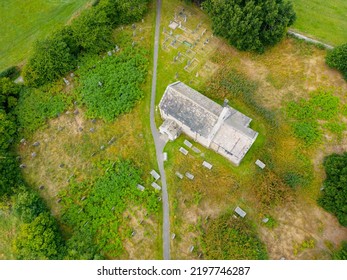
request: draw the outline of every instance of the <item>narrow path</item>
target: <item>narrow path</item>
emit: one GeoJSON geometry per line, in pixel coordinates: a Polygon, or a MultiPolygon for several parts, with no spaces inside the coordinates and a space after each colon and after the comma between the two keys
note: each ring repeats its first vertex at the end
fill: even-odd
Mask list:
{"type": "Polygon", "coordinates": [[[299,33],[292,30],[288,30],[287,33],[292,35],[307,42],[311,42],[310,43],[323,45],[325,48],[329,49],[333,49],[334,47],[330,45],[324,43],[314,39],[312,39],[304,35],[299,33]]]}
{"type": "Polygon", "coordinates": [[[157,71],[158,54],[159,44],[160,21],[161,15],[161,0],[157,0],[156,15],[155,35],[153,59],[153,65],[152,88],[151,94],[150,113],[150,124],[151,130],[155,145],[157,159],[159,170],[161,176],[162,190],[163,219],[163,257],[166,261],[170,259],[170,232],[169,211],[168,194],[167,190],[166,177],[164,168],[163,157],[163,151],[166,141],[161,138],[156,126],[155,121],[155,107],[156,93],[157,71]]]}

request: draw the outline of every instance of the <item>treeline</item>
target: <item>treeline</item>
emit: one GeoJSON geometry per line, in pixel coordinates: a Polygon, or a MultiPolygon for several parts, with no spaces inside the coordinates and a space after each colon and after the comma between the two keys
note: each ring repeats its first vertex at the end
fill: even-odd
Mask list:
{"type": "MultiPolygon", "coordinates": [[[[20,158],[15,154],[13,143],[19,140],[19,132],[25,125],[34,130],[33,123],[38,124],[41,120],[29,122],[27,117],[32,114],[25,104],[30,103],[30,96],[36,96],[41,93],[33,91],[26,86],[16,84],[12,81],[18,76],[18,67],[11,67],[0,73],[0,201],[10,205],[10,212],[21,220],[21,225],[13,244],[14,255],[19,259],[62,259],[72,255],[68,245],[63,237],[56,220],[52,215],[40,196],[34,189],[27,185],[22,176],[20,168],[20,158]]],[[[92,7],[82,12],[80,16],[74,19],[71,24],[54,33],[46,39],[36,42],[33,53],[24,69],[24,74],[26,85],[36,87],[46,84],[49,90],[50,83],[76,67],[78,57],[85,54],[97,54],[107,49],[112,43],[112,29],[118,25],[140,20],[147,9],[148,0],[99,0],[92,7]]],[[[54,106],[63,103],[59,100],[49,98],[50,106],[54,106]]],[[[43,111],[48,106],[42,91],[42,97],[43,111]]]]}
{"type": "Polygon", "coordinates": [[[55,80],[75,68],[78,56],[85,53],[99,53],[112,46],[112,31],[117,25],[126,24],[140,20],[147,10],[148,0],[99,0],[90,8],[85,10],[68,25],[57,31],[47,38],[36,42],[33,53],[24,69],[24,78],[27,85],[37,87],[55,80]]]}

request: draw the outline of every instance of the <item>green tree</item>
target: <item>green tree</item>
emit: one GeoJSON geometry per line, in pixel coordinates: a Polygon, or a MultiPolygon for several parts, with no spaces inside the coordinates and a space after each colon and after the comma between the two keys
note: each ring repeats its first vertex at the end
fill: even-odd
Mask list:
{"type": "Polygon", "coordinates": [[[347,153],[341,154],[343,155],[333,154],[327,157],[324,161],[324,165],[327,177],[324,183],[324,188],[322,196],[318,200],[319,204],[325,209],[330,212],[336,215],[339,221],[343,226],[347,226],[347,153]]]}
{"type": "Polygon", "coordinates": [[[33,191],[25,190],[26,189],[21,189],[13,198],[13,210],[16,215],[25,223],[31,223],[40,213],[45,212],[46,208],[40,196],[33,191]]]}
{"type": "Polygon", "coordinates": [[[56,223],[54,219],[50,214],[46,213],[42,213],[31,222],[32,223],[22,225],[21,229],[14,242],[14,250],[18,259],[36,260],[51,259],[61,259],[63,255],[64,244],[56,223]]]}
{"type": "Polygon", "coordinates": [[[287,27],[293,24],[296,18],[291,2],[280,0],[207,0],[202,4],[212,19],[214,33],[227,39],[230,44],[241,50],[263,52],[267,46],[272,46],[279,42],[285,35],[287,27]]]}
{"type": "Polygon", "coordinates": [[[71,29],[73,38],[77,43],[80,50],[81,51],[96,53],[106,49],[111,43],[112,27],[111,29],[110,22],[104,10],[92,8],[83,11],[80,16],[73,21],[71,25],[71,29]]]}
{"type": "Polygon", "coordinates": [[[59,34],[61,33],[57,33],[52,36],[46,39],[36,42],[33,53],[24,69],[24,73],[23,74],[25,82],[30,86],[39,86],[53,81],[65,74],[72,69],[75,65],[75,58],[70,52],[69,48],[63,37],[59,34]]]}
{"type": "Polygon", "coordinates": [[[343,242],[342,243],[341,248],[333,253],[333,259],[338,260],[347,260],[347,242],[345,241],[343,242]]]}
{"type": "Polygon", "coordinates": [[[19,184],[22,184],[22,182],[18,165],[18,163],[16,159],[13,155],[8,152],[1,152],[0,150],[0,197],[4,195],[9,195],[13,193],[13,190],[17,188],[19,184]]]}
{"type": "Polygon", "coordinates": [[[15,134],[17,130],[17,128],[13,118],[6,113],[3,109],[0,109],[0,151],[5,151],[11,144],[13,140],[15,134]]]}
{"type": "Polygon", "coordinates": [[[343,75],[346,80],[347,80],[347,43],[342,45],[341,45],[328,52],[327,56],[326,57],[326,61],[327,65],[340,71],[343,75]]]}
{"type": "Polygon", "coordinates": [[[17,105],[17,101],[19,93],[21,89],[21,87],[13,82],[8,78],[0,78],[0,108],[3,108],[7,113],[11,110],[17,105]]]}

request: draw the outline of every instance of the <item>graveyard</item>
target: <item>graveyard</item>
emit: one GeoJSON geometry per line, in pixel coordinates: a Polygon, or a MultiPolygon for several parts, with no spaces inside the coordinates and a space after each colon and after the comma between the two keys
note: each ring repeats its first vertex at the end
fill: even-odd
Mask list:
{"type": "MultiPolygon", "coordinates": [[[[155,120],[157,129],[167,137],[173,131],[160,156],[164,162],[169,200],[170,244],[170,259],[331,259],[332,254],[347,237],[347,229],[340,225],[336,217],[319,207],[316,201],[321,194],[325,173],[322,163],[325,156],[345,151],[347,146],[346,127],[347,83],[337,71],[330,68],[324,62],[326,50],[287,36],[277,45],[268,49],[262,54],[238,51],[225,40],[213,35],[211,21],[202,9],[184,1],[162,0],[155,106],[155,120]],[[214,150],[187,132],[178,133],[179,127],[163,117],[160,103],[168,86],[179,81],[198,92],[218,107],[228,106],[248,121],[245,127],[255,133],[242,157],[234,162],[214,150]],[[301,135],[302,127],[308,123],[313,127],[312,135],[301,135]],[[307,109],[311,114],[306,120],[299,114],[307,109]],[[221,248],[220,243],[228,239],[228,246],[221,248]]],[[[156,160],[156,150],[150,128],[150,110],[155,20],[155,3],[150,2],[148,11],[142,19],[130,24],[121,24],[112,31],[113,47],[98,55],[88,53],[77,60],[77,68],[55,82],[37,89],[28,88],[18,102],[17,111],[21,137],[14,144],[19,169],[26,183],[41,198],[58,224],[68,249],[67,259],[163,259],[162,177],[156,160]],[[83,250],[89,241],[93,251],[83,250]]],[[[13,259],[17,256],[12,243],[24,223],[11,211],[11,202],[1,202],[0,234],[5,238],[0,243],[0,259],[13,259]]],[[[222,114],[216,114],[215,119],[221,118],[222,114]]],[[[202,118],[205,126],[209,119],[202,118]]]]}

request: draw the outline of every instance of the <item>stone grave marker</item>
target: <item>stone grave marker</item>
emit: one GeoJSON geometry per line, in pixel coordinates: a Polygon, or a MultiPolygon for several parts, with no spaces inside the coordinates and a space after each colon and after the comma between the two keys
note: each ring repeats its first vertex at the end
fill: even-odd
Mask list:
{"type": "Polygon", "coordinates": [[[182,147],[181,146],[179,150],[182,154],[187,155],[188,153],[188,151],[182,147]]]}
{"type": "Polygon", "coordinates": [[[183,179],[183,175],[179,172],[177,172],[179,171],[175,172],[175,174],[179,179],[183,179]]]}
{"type": "Polygon", "coordinates": [[[151,185],[152,187],[159,191],[161,190],[161,187],[155,182],[154,181],[151,185]]]}
{"type": "Polygon", "coordinates": [[[210,162],[205,161],[204,160],[202,165],[208,169],[211,170],[213,166],[211,165],[213,164],[208,163],[210,162]]]}
{"type": "Polygon", "coordinates": [[[156,182],[160,177],[160,176],[155,170],[151,170],[151,172],[150,173],[155,180],[156,182]]]}
{"type": "Polygon", "coordinates": [[[184,140],[183,144],[184,142],[184,146],[185,145],[190,148],[192,148],[193,144],[192,146],[192,143],[187,140],[184,140]]]}
{"type": "Polygon", "coordinates": [[[194,175],[188,172],[185,173],[185,174],[188,179],[193,180],[194,179],[194,175]]]}

